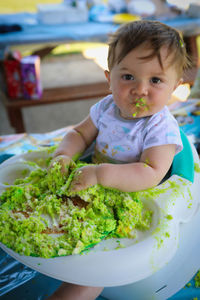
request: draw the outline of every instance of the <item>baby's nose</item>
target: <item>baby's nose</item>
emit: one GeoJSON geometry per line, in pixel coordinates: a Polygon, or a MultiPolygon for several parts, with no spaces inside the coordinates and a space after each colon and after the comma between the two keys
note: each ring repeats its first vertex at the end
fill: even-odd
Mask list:
{"type": "Polygon", "coordinates": [[[146,83],[141,81],[139,81],[138,83],[137,81],[136,89],[136,93],[140,96],[146,96],[148,93],[148,88],[146,83]]]}

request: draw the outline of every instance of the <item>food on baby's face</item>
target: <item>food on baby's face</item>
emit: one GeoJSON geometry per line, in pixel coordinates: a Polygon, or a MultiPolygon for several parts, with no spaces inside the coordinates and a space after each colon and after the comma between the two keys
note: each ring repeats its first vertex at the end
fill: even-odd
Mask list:
{"type": "Polygon", "coordinates": [[[138,114],[142,111],[148,111],[148,106],[146,102],[146,99],[142,98],[138,98],[140,99],[136,99],[135,108],[136,106],[136,113],[135,111],[132,115],[134,118],[138,116],[138,114]]]}
{"type": "Polygon", "coordinates": [[[149,229],[151,221],[151,211],[144,210],[141,200],[137,197],[137,193],[127,193],[112,189],[108,189],[98,185],[96,185],[80,192],[70,192],[69,187],[76,170],[86,164],[79,161],[75,167],[68,176],[61,174],[61,165],[55,161],[52,167],[48,170],[39,166],[25,179],[18,179],[12,187],[8,187],[0,196],[0,242],[1,242],[21,255],[36,256],[47,258],[80,253],[100,242],[103,238],[116,237],[126,237],[131,238],[135,236],[135,230],[138,229],[142,230],[149,229]]]}

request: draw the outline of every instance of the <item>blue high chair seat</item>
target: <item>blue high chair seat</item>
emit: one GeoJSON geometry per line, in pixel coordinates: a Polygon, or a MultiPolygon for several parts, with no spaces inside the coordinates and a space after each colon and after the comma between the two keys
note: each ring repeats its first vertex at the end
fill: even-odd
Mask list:
{"type": "Polygon", "coordinates": [[[181,129],[180,131],[181,137],[183,145],[183,150],[176,155],[175,156],[172,164],[171,173],[170,175],[177,175],[186,179],[192,182],[194,181],[194,160],[192,151],[191,146],[185,134],[181,129]]]}

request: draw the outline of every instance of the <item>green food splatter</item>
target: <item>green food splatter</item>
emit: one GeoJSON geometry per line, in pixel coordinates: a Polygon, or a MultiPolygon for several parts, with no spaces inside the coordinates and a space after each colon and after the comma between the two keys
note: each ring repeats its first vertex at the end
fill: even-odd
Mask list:
{"type": "Polygon", "coordinates": [[[193,285],[191,283],[187,283],[186,286],[187,287],[191,287],[193,285]]]}
{"type": "MultiPolygon", "coordinates": [[[[113,189],[105,188],[99,185],[94,186],[76,193],[69,192],[69,187],[73,177],[77,169],[87,164],[79,161],[69,175],[65,176],[61,173],[61,165],[55,162],[50,170],[39,167],[45,164],[39,159],[37,168],[29,174],[29,176],[23,179],[17,179],[13,186],[6,188],[0,197],[0,241],[8,247],[22,255],[35,256],[47,258],[66,255],[78,254],[91,248],[105,238],[117,237],[118,238],[131,238],[135,237],[135,230],[149,230],[152,217],[152,212],[148,210],[144,209],[142,201],[140,199],[140,193],[126,193],[113,189]]],[[[52,160],[49,158],[48,166],[52,160]]]]}
{"type": "Polygon", "coordinates": [[[200,173],[200,167],[198,163],[194,163],[194,168],[195,172],[200,173]]]}
{"type": "Polygon", "coordinates": [[[184,48],[184,43],[182,39],[179,40],[179,41],[181,48],[184,48]]]}
{"type": "Polygon", "coordinates": [[[136,117],[141,108],[146,111],[148,111],[148,107],[145,99],[143,98],[138,98],[140,99],[136,99],[136,105],[135,103],[136,110],[137,111],[133,113],[132,116],[135,117],[136,117]]]}
{"type": "Polygon", "coordinates": [[[195,287],[198,288],[200,288],[200,270],[199,270],[196,275],[194,279],[195,283],[195,287]]]}

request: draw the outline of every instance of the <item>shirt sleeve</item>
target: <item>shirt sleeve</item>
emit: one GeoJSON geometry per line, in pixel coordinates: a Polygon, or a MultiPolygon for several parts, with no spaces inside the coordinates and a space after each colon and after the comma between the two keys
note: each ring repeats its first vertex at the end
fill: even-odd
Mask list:
{"type": "Polygon", "coordinates": [[[176,154],[180,152],[183,148],[180,132],[180,130],[177,121],[169,111],[167,107],[165,109],[151,117],[147,123],[145,130],[143,148],[143,150],[147,149],[151,147],[164,145],[171,144],[175,144],[176,146],[176,154]]]}
{"type": "Polygon", "coordinates": [[[104,98],[95,104],[90,108],[90,116],[96,128],[99,129],[99,124],[102,114],[106,111],[110,104],[112,100],[111,95],[108,95],[108,96],[104,98]]]}

